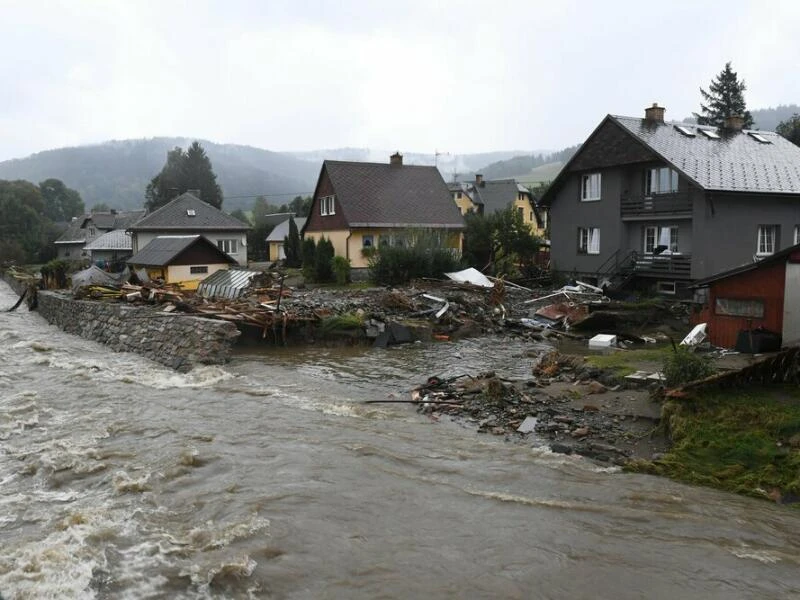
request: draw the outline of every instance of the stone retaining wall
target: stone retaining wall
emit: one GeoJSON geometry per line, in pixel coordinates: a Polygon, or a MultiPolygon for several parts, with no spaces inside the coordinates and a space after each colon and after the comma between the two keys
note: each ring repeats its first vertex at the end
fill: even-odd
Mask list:
{"type": "Polygon", "coordinates": [[[133,352],[180,371],[186,371],[199,364],[223,364],[229,360],[233,345],[240,333],[233,323],[178,314],[160,312],[151,307],[141,307],[73,299],[70,295],[51,291],[40,291],[38,297],[38,312],[49,322],[69,333],[105,344],[116,351],[133,352]]]}

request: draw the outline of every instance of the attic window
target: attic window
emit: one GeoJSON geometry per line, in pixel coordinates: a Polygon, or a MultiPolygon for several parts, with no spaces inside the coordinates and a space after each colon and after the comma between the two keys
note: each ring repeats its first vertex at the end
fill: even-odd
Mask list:
{"type": "Polygon", "coordinates": [[[695,137],[696,134],[690,129],[688,127],[677,125],[674,126],[677,131],[678,131],[682,134],[688,137],[695,137]]]}
{"type": "Polygon", "coordinates": [[[758,133],[752,132],[748,132],[748,135],[760,143],[765,144],[769,144],[772,142],[760,134],[758,133]]]}
{"type": "Polygon", "coordinates": [[[186,213],[188,214],[186,215],[192,217],[197,215],[195,209],[187,209],[186,213]]]}
{"type": "Polygon", "coordinates": [[[699,129],[700,132],[710,139],[720,139],[720,138],[719,134],[715,131],[710,129],[699,129]]]}

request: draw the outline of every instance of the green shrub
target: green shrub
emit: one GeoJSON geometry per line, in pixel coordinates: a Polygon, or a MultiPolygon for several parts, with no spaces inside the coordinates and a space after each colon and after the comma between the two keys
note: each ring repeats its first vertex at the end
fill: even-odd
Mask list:
{"type": "Polygon", "coordinates": [[[336,283],[339,285],[344,285],[350,282],[351,270],[350,262],[347,258],[340,256],[334,256],[332,264],[332,268],[335,276],[336,283]]]}
{"type": "Polygon", "coordinates": [[[442,278],[444,272],[458,270],[458,262],[450,249],[441,246],[438,236],[433,232],[413,232],[403,237],[408,244],[392,246],[383,245],[378,248],[376,253],[369,258],[369,266],[370,280],[380,285],[396,285],[406,283],[412,279],[424,277],[442,278]]]}
{"type": "Polygon", "coordinates": [[[710,376],[714,371],[709,358],[696,354],[689,348],[685,346],[677,346],[674,352],[667,354],[664,360],[663,367],[663,372],[665,380],[666,387],[675,387],[692,381],[710,376]]]}

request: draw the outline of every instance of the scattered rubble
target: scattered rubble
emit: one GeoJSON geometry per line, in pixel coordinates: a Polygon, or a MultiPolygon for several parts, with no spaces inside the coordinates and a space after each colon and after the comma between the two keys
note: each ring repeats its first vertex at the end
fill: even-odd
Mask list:
{"type": "Polygon", "coordinates": [[[512,381],[499,377],[494,371],[445,379],[433,376],[412,391],[410,400],[404,401],[417,405],[419,411],[437,419],[447,416],[476,427],[479,432],[505,436],[509,439],[532,440],[548,444],[553,452],[582,455],[595,460],[622,465],[634,458],[648,458],[665,448],[666,442],[654,433],[660,417],[660,405],[651,400],[647,391],[638,391],[638,402],[630,403],[620,394],[631,393],[622,383],[605,373],[605,383],[595,379],[596,370],[585,364],[583,358],[553,351],[542,356],[534,365],[531,378],[523,381],[512,381]]]}

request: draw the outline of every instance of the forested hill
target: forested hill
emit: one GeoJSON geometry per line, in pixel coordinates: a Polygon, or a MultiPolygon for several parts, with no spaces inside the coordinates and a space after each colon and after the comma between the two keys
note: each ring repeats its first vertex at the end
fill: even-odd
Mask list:
{"type": "MultiPolygon", "coordinates": [[[[165,162],[167,151],[177,146],[186,149],[193,140],[185,138],[153,138],[134,140],[114,141],[93,145],[44,151],[25,158],[0,162],[0,179],[22,179],[37,183],[49,178],[60,179],[69,187],[79,191],[87,209],[98,203],[104,203],[112,208],[123,209],[141,208],[144,203],[144,191],[150,179],[159,173],[165,162]]],[[[267,198],[271,203],[280,204],[287,202],[297,195],[309,195],[313,190],[319,171],[319,163],[302,160],[285,154],[247,146],[200,141],[210,159],[225,197],[224,207],[227,212],[238,208],[251,209],[255,195],[286,194],[267,198]]]]}

